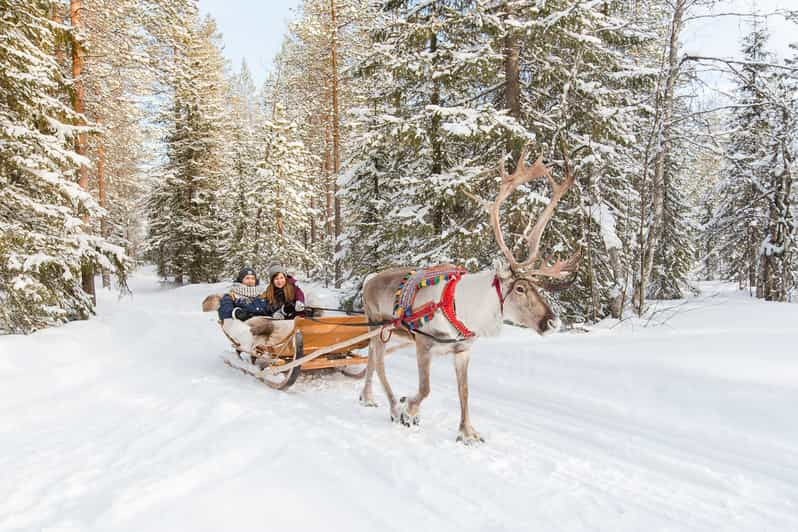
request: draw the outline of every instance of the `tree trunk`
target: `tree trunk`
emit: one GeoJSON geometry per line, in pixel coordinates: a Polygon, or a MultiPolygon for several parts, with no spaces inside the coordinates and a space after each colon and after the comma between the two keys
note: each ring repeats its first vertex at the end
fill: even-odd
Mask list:
{"type": "MultiPolygon", "coordinates": [[[[104,239],[109,237],[108,222],[106,185],[105,172],[105,156],[103,140],[100,138],[97,150],[97,174],[99,202],[100,207],[106,210],[100,220],[100,227],[101,235],[104,239]]],[[[102,284],[103,288],[110,288],[110,273],[107,269],[103,268],[102,273],[102,284]]]]}
{"type": "MultiPolygon", "coordinates": [[[[443,168],[442,143],[440,133],[441,116],[436,110],[431,119],[429,135],[432,154],[432,160],[431,171],[433,175],[441,175],[443,168]]],[[[443,209],[442,198],[438,198],[434,203],[433,212],[433,231],[438,235],[442,234],[443,230],[443,209]]],[[[430,96],[430,104],[437,107],[441,104],[440,91],[440,82],[433,78],[432,80],[432,90],[430,96]]],[[[430,51],[433,57],[433,68],[437,62],[436,60],[437,44],[437,37],[435,33],[430,34],[430,51]]]]}
{"type": "MultiPolygon", "coordinates": [[[[325,204],[325,221],[324,226],[326,239],[326,243],[324,248],[325,254],[329,251],[329,243],[333,241],[333,217],[332,196],[331,175],[332,155],[331,128],[328,114],[325,127],[325,140],[324,144],[325,148],[324,170],[325,204]]],[[[325,267],[325,287],[329,286],[329,277],[328,268],[325,267]]]]}
{"type": "Polygon", "coordinates": [[[338,180],[340,169],[340,125],[339,108],[337,51],[338,41],[338,33],[336,7],[336,0],[330,0],[331,32],[331,78],[333,119],[332,123],[333,137],[333,181],[332,185],[334,209],[334,244],[335,256],[334,260],[335,272],[334,286],[340,289],[342,280],[342,268],[340,256],[341,249],[340,238],[342,230],[340,200],[338,196],[338,180]]]}
{"type": "Polygon", "coordinates": [[[754,294],[759,298],[761,296],[759,287],[757,283],[757,259],[758,255],[757,250],[757,226],[755,222],[748,225],[748,280],[749,294],[751,294],[751,289],[755,290],[754,294]]]}
{"type": "MultiPolygon", "coordinates": [[[[59,25],[64,24],[64,17],[63,6],[58,2],[53,2],[52,6],[51,17],[52,22],[59,25]]],[[[65,52],[59,32],[59,38],[56,40],[54,53],[57,62],[60,67],[64,68],[66,63],[65,52]]]]}
{"type": "Polygon", "coordinates": [[[325,223],[326,235],[330,241],[333,237],[333,201],[331,181],[332,167],[332,129],[328,121],[325,127],[325,150],[324,173],[325,195],[326,204],[325,209],[326,214],[325,223]]]}
{"type": "Polygon", "coordinates": [[[779,221],[777,237],[782,244],[784,249],[781,254],[782,272],[778,301],[788,302],[788,293],[792,286],[791,282],[792,276],[792,264],[791,260],[792,254],[791,244],[795,238],[794,231],[794,222],[792,214],[794,210],[792,188],[793,178],[791,170],[794,163],[794,157],[791,146],[784,142],[782,146],[784,162],[782,177],[782,185],[777,196],[783,215],[779,221]]]}
{"type": "Polygon", "coordinates": [[[315,213],[315,196],[311,194],[310,201],[311,218],[310,221],[310,244],[309,249],[313,249],[315,248],[317,236],[316,235],[316,226],[315,215],[312,213],[315,213]]]}
{"type": "MultiPolygon", "coordinates": [[[[70,21],[72,29],[72,74],[74,91],[73,102],[76,113],[83,115],[85,111],[85,89],[81,76],[84,64],[84,51],[81,43],[76,34],[81,30],[81,0],[70,0],[70,21]]],[[[84,262],[81,268],[82,288],[91,298],[92,302],[96,305],[96,296],[94,282],[94,274],[92,265],[84,262]]],[[[76,153],[85,157],[87,152],[87,133],[79,133],[76,138],[75,149],[76,153]]],[[[83,191],[88,191],[88,168],[82,164],[78,171],[79,178],[78,183],[83,191]]],[[[85,231],[90,232],[88,214],[82,216],[85,231]]]]}
{"type": "Polygon", "coordinates": [[[641,249],[642,257],[637,298],[638,313],[643,314],[645,295],[651,277],[655,256],[658,250],[663,228],[664,208],[666,190],[664,177],[665,171],[665,164],[670,153],[670,131],[674,105],[675,86],[679,75],[679,38],[682,28],[686,5],[686,0],[677,0],[674,7],[670,27],[668,60],[664,91],[658,98],[658,119],[654,131],[656,148],[651,192],[652,210],[647,233],[641,249]]]}
{"type": "Polygon", "coordinates": [[[608,248],[609,263],[613,273],[615,284],[614,288],[618,292],[611,298],[610,305],[611,316],[616,319],[622,319],[623,315],[623,310],[625,299],[626,288],[624,285],[624,271],[621,259],[620,248],[608,248]]]}
{"type": "MultiPolygon", "coordinates": [[[[505,24],[505,33],[503,45],[503,57],[505,81],[505,107],[517,122],[521,124],[521,97],[520,74],[520,41],[516,32],[513,28],[505,24]]],[[[511,153],[513,163],[517,160],[521,148],[513,139],[512,135],[508,135],[506,150],[511,153]]],[[[512,15],[512,6],[507,5],[507,19],[512,15]]]]}
{"type": "MultiPolygon", "coordinates": [[[[792,164],[792,156],[786,138],[775,147],[776,151],[771,172],[774,188],[774,193],[769,206],[769,226],[767,231],[768,245],[764,250],[764,255],[761,249],[758,256],[761,266],[757,283],[759,288],[757,296],[770,301],[787,301],[787,281],[791,267],[789,260],[790,254],[789,244],[792,239],[790,233],[792,232],[791,193],[792,177],[790,169],[792,164]]],[[[787,123],[788,117],[783,117],[787,123]]]]}

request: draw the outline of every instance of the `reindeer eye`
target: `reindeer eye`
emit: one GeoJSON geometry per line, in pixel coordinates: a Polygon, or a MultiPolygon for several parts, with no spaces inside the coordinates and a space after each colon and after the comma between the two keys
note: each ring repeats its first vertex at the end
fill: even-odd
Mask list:
{"type": "Polygon", "coordinates": [[[526,289],[523,286],[519,285],[515,287],[515,291],[519,293],[525,293],[526,289]]]}

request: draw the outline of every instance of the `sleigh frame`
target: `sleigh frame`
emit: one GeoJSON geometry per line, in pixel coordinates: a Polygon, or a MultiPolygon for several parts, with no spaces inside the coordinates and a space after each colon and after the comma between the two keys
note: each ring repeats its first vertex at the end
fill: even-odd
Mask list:
{"type": "MultiPolygon", "coordinates": [[[[256,346],[253,352],[242,350],[240,345],[225,332],[236,353],[222,357],[225,364],[252,376],[274,389],[285,390],[292,386],[302,372],[336,369],[348,377],[359,379],[365,375],[368,356],[354,351],[367,348],[371,338],[381,333],[383,329],[368,327],[366,316],[326,316],[317,318],[298,317],[292,320],[293,326],[267,344],[256,346]]],[[[289,320],[279,320],[283,323],[289,320]]]]}

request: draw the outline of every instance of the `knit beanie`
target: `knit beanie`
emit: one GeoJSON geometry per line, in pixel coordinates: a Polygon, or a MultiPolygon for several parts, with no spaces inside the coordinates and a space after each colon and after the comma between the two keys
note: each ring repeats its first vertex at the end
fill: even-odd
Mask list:
{"type": "Polygon", "coordinates": [[[275,263],[270,266],[268,270],[269,279],[272,280],[275,275],[279,273],[283,273],[287,277],[286,269],[279,263],[275,263]]]}
{"type": "Polygon", "coordinates": [[[250,267],[243,267],[239,272],[235,282],[242,283],[244,278],[248,275],[252,275],[255,276],[256,282],[256,286],[258,283],[258,279],[255,270],[250,267]]]}

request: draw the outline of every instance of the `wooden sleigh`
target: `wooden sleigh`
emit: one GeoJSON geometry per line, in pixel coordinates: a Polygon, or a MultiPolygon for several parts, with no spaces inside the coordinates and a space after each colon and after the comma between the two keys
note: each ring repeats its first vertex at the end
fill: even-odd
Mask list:
{"type": "Polygon", "coordinates": [[[275,324],[280,326],[265,344],[257,345],[253,352],[242,350],[240,345],[225,332],[228,339],[232,342],[235,354],[223,357],[225,364],[252,376],[275,389],[285,390],[295,383],[301,372],[331,369],[338,369],[344,374],[353,378],[361,378],[365,375],[368,356],[354,351],[367,348],[371,337],[381,334],[382,328],[370,329],[365,316],[327,316],[316,318],[298,317],[292,320],[275,320],[275,324]],[[363,366],[355,370],[353,366],[363,366]]]}

